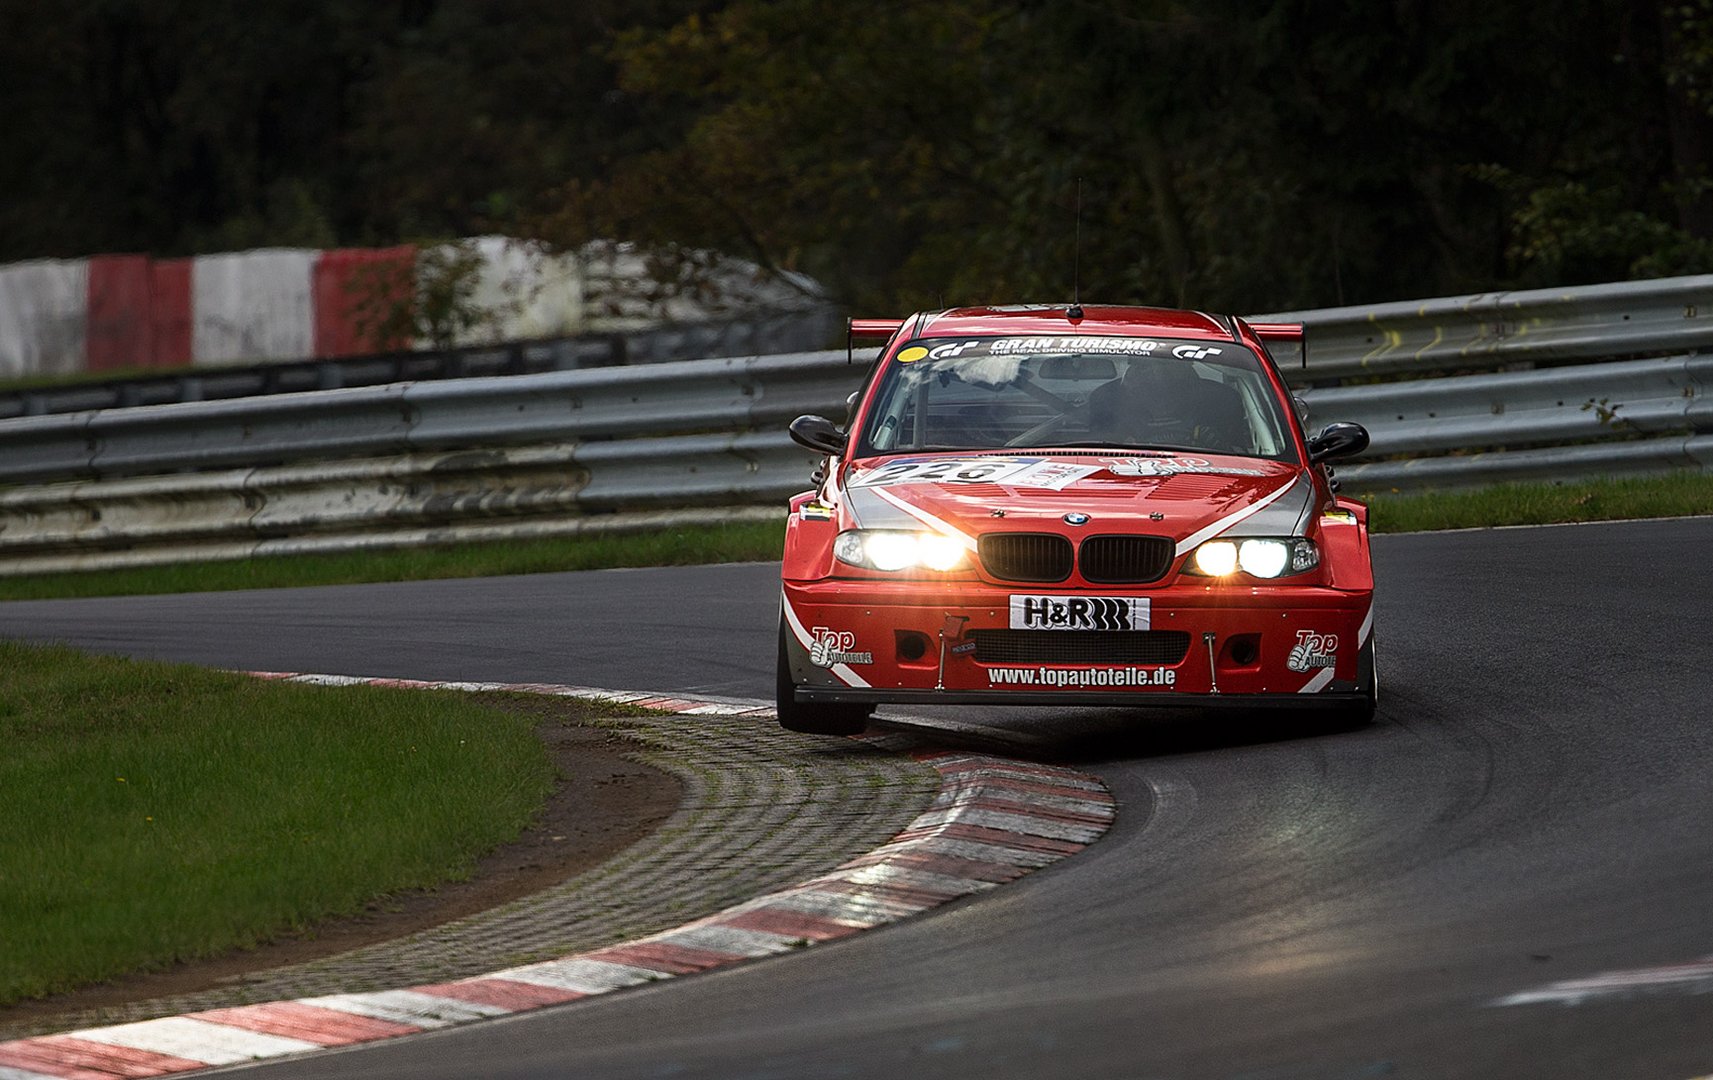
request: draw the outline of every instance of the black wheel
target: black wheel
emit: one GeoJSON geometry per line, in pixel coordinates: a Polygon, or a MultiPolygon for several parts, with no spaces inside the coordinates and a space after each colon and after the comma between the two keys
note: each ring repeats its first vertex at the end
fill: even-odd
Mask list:
{"type": "Polygon", "coordinates": [[[776,684],[776,715],[782,728],[796,732],[831,735],[855,735],[865,731],[873,705],[815,704],[798,703],[795,699],[795,685],[791,677],[786,640],[787,628],[782,617],[779,629],[776,684]]]}

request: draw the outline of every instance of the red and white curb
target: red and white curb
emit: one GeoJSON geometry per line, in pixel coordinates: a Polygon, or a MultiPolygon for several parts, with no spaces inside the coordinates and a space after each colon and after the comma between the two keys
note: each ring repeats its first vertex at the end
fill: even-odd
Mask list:
{"type": "MultiPolygon", "coordinates": [[[[0,1043],[0,1080],[99,1080],[166,1075],[392,1038],[548,1006],[785,952],[858,933],[1000,885],[1080,851],[1103,835],[1116,814],[1113,799],[1099,780],[1071,770],[968,753],[921,752],[913,755],[938,771],[943,785],[930,808],[884,846],[798,885],[754,899],[689,924],[627,943],[460,980],[379,992],[342,994],[242,1006],[0,1043]]],[[[539,684],[443,682],[255,672],[262,677],[328,685],[373,685],[444,690],[533,692],[692,714],[773,717],[771,707],[706,698],[539,684]]]]}

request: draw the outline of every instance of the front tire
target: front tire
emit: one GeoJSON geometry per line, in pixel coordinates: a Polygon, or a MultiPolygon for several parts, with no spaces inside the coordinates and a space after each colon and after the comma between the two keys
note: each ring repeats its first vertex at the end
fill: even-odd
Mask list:
{"type": "Polygon", "coordinates": [[[795,684],[791,676],[786,636],[788,629],[782,616],[779,629],[776,675],[776,714],[779,724],[785,729],[801,733],[850,736],[862,733],[873,710],[872,705],[860,705],[799,703],[795,699],[795,684]]]}

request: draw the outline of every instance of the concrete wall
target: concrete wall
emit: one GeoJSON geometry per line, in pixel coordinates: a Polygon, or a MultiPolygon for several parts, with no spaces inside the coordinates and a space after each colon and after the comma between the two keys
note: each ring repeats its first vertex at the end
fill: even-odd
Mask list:
{"type": "Polygon", "coordinates": [[[763,275],[753,264],[697,252],[646,258],[625,244],[596,243],[564,255],[504,237],[483,237],[423,250],[410,246],[376,249],[267,249],[165,260],[139,255],[105,255],[75,260],[41,260],[0,267],[0,378],[191,366],[206,367],[365,354],[431,344],[395,326],[388,333],[382,317],[451,266],[464,266],[465,307],[481,316],[456,329],[452,342],[467,345],[645,328],[748,314],[799,310],[825,302],[807,279],[763,275]]]}

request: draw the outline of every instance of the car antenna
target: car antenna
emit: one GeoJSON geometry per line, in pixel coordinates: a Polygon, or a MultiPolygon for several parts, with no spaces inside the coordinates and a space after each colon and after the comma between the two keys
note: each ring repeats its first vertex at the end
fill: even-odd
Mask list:
{"type": "Polygon", "coordinates": [[[1077,189],[1075,207],[1075,232],[1073,264],[1073,302],[1066,312],[1067,319],[1082,319],[1084,315],[1080,302],[1080,223],[1083,179],[1080,175],[1077,180],[1077,189]]]}

